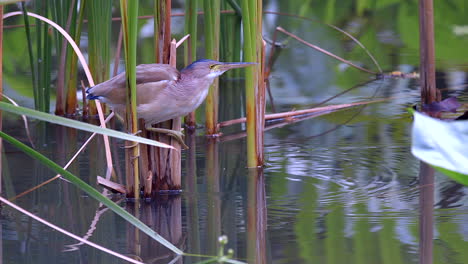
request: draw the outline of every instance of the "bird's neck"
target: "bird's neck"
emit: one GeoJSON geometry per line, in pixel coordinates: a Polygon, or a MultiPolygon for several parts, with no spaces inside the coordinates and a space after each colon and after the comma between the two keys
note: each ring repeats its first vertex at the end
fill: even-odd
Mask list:
{"type": "Polygon", "coordinates": [[[187,69],[185,69],[181,71],[180,79],[178,81],[179,85],[183,86],[184,87],[191,87],[194,93],[195,92],[200,92],[201,90],[208,89],[209,87],[213,82],[216,77],[208,76],[201,77],[197,77],[191,73],[191,70],[187,69]]]}

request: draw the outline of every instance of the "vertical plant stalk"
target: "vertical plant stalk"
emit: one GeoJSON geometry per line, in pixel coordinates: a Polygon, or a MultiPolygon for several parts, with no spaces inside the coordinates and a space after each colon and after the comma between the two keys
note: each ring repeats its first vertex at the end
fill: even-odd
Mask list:
{"type": "Polygon", "coordinates": [[[51,78],[51,74],[52,42],[52,35],[49,31],[50,27],[44,24],[43,31],[43,52],[44,50],[43,57],[43,66],[38,68],[42,70],[41,75],[40,90],[42,94],[41,99],[42,103],[43,111],[48,113],[50,110],[50,96],[51,78]]]}
{"type": "MultiPolygon", "coordinates": [[[[89,65],[93,74],[96,83],[100,83],[109,79],[110,65],[110,48],[111,36],[112,0],[102,0],[100,1],[86,1],[86,8],[88,16],[88,30],[89,52],[89,65]]],[[[95,101],[90,101],[89,115],[96,115],[97,111],[96,110],[95,101]]]]}
{"type": "MultiPolygon", "coordinates": [[[[68,56],[67,60],[69,67],[67,86],[66,90],[65,113],[68,115],[74,115],[76,112],[78,102],[77,101],[77,68],[78,68],[77,57],[74,52],[70,52],[68,56]]],[[[88,1],[80,1],[80,4],[78,14],[78,20],[76,23],[76,28],[75,33],[74,40],[79,46],[81,36],[82,26],[85,10],[85,3],[88,1]]],[[[85,102],[86,98],[83,98],[83,109],[86,109],[85,102]]],[[[85,115],[85,113],[82,114],[85,115]]]]}
{"type": "Polygon", "coordinates": [[[258,59],[260,69],[257,73],[258,75],[257,80],[258,82],[255,99],[256,101],[256,131],[255,129],[256,137],[256,158],[258,163],[257,166],[262,166],[264,163],[264,128],[265,120],[266,98],[266,84],[264,75],[265,71],[265,57],[266,43],[262,37],[262,3],[259,2],[256,16],[257,22],[256,21],[257,33],[256,45],[257,53],[261,57],[256,59],[258,59]]]}
{"type": "MultiPolygon", "coordinates": [[[[136,107],[137,103],[136,76],[137,23],[138,15],[138,1],[134,1],[120,0],[123,34],[127,84],[126,105],[126,116],[125,121],[128,133],[136,134],[138,130],[138,123],[136,107]]],[[[127,173],[127,197],[139,199],[139,191],[140,187],[139,180],[139,168],[138,164],[139,150],[139,145],[134,142],[130,142],[126,141],[127,173]]]]}
{"type": "MultiPolygon", "coordinates": [[[[197,0],[187,0],[185,3],[185,34],[189,34],[190,38],[185,46],[184,53],[184,62],[186,66],[193,62],[194,59],[196,59],[197,43],[197,21],[198,16],[197,11],[197,0]]],[[[185,123],[188,127],[192,128],[196,128],[196,110],[187,115],[185,119],[185,123]]]]}
{"type": "MultiPolygon", "coordinates": [[[[181,187],[181,147],[180,143],[176,140],[172,139],[171,144],[176,150],[169,150],[170,159],[169,159],[171,171],[171,177],[169,178],[170,182],[169,186],[178,186],[179,190],[181,187]]],[[[169,64],[174,67],[176,67],[176,41],[175,39],[171,41],[170,52],[170,57],[169,64]]],[[[172,130],[181,131],[181,118],[179,117],[172,120],[172,130]]]]}
{"type": "Polygon", "coordinates": [[[435,55],[434,32],[434,27],[433,0],[419,0],[419,19],[420,41],[420,66],[421,98],[422,104],[429,104],[435,101],[440,101],[440,93],[437,91],[435,79],[435,55]]]}
{"type": "MultiPolygon", "coordinates": [[[[69,54],[67,51],[67,42],[57,31],[56,35],[57,41],[57,46],[61,45],[60,49],[56,49],[60,51],[57,81],[56,90],[56,102],[55,115],[64,115],[66,106],[65,105],[65,95],[66,93],[65,88],[68,87],[67,83],[68,79],[67,77],[71,69],[71,65],[68,60],[67,64],[67,58],[70,58],[69,54]]],[[[68,10],[64,10],[67,6],[65,3],[59,11],[59,7],[55,6],[54,10],[59,14],[66,11],[67,17],[66,23],[63,16],[61,26],[65,26],[65,30],[72,35],[74,34],[76,27],[76,16],[77,4],[76,0],[72,0],[68,4],[68,10]]],[[[76,97],[76,91],[75,94],[76,97]]]]}
{"type": "MultiPolygon", "coordinates": [[[[220,1],[205,0],[204,3],[205,47],[206,55],[207,59],[219,60],[219,47],[220,25],[220,1]]],[[[217,78],[211,86],[205,104],[205,117],[206,133],[209,135],[215,135],[218,131],[217,125],[218,119],[219,90],[218,80],[217,78]]]]}
{"type": "MultiPolygon", "coordinates": [[[[219,97],[220,102],[219,107],[219,120],[229,120],[240,116],[244,116],[245,106],[244,96],[245,92],[245,89],[240,89],[239,84],[244,83],[240,81],[242,72],[238,70],[224,72],[224,78],[220,78],[220,85],[223,89],[219,97]],[[223,81],[227,79],[230,81],[223,81]]],[[[236,62],[241,61],[242,41],[241,43],[242,35],[242,17],[237,13],[221,13],[220,30],[221,37],[220,40],[220,61],[231,62],[236,62]]],[[[231,6],[227,1],[221,1],[221,10],[229,10],[231,6]]]]}
{"type": "Polygon", "coordinates": [[[264,100],[264,94],[262,97],[261,92],[265,90],[259,86],[263,84],[262,71],[263,67],[262,58],[262,49],[263,45],[261,36],[262,20],[262,1],[258,0],[254,1],[242,0],[244,48],[244,61],[259,63],[259,66],[246,68],[246,107],[247,129],[247,167],[252,168],[263,165],[263,132],[264,124],[260,121],[265,117],[259,116],[264,110],[264,105],[257,105],[259,101],[264,100]]]}
{"type": "Polygon", "coordinates": [[[155,50],[155,59],[156,63],[163,63],[168,64],[170,55],[171,29],[170,25],[171,17],[171,0],[155,0],[154,9],[154,24],[155,32],[154,36],[155,50]]]}
{"type": "MultiPolygon", "coordinates": [[[[34,62],[34,56],[32,46],[31,34],[30,30],[29,19],[27,15],[27,10],[25,4],[25,2],[21,2],[24,22],[25,24],[25,31],[27,40],[29,59],[32,78],[33,92],[35,109],[38,110],[39,102],[39,96],[37,75],[37,71],[36,66],[34,62]]],[[[39,30],[39,24],[40,26],[39,22],[37,26],[36,25],[36,30],[39,30]]]]}
{"type": "MultiPolygon", "coordinates": [[[[171,35],[171,8],[172,0],[154,0],[154,28],[155,62],[160,63],[169,64],[170,57],[171,35]]],[[[153,182],[153,190],[157,191],[170,189],[167,184],[171,176],[170,169],[166,169],[170,162],[168,157],[169,155],[169,151],[161,149],[156,149],[152,148],[150,151],[151,158],[154,162],[150,166],[152,171],[156,173],[156,176],[153,182]]],[[[155,137],[160,141],[169,144],[170,144],[170,137],[161,134],[151,135],[155,137]]],[[[171,120],[155,125],[164,128],[169,128],[173,125],[171,120]]]]}
{"type": "MultiPolygon", "coordinates": [[[[51,69],[50,65],[51,53],[51,35],[49,31],[49,26],[39,21],[36,25],[36,37],[37,35],[36,56],[35,61],[37,62],[35,65],[36,72],[37,90],[37,102],[36,109],[43,112],[49,112],[50,106],[50,87],[51,69]]],[[[42,1],[36,4],[37,13],[46,16],[49,12],[49,5],[48,1],[42,1]]]]}
{"type": "MultiPolygon", "coordinates": [[[[43,69],[42,60],[43,62],[42,52],[43,48],[42,33],[44,25],[41,21],[36,23],[36,44],[37,42],[36,49],[36,56],[33,61],[36,71],[35,71],[37,87],[37,92],[36,96],[37,96],[35,108],[36,110],[43,111],[42,101],[41,96],[42,98],[41,79],[41,69],[43,69]]],[[[45,2],[39,3],[35,6],[36,13],[43,14],[44,5],[46,4],[46,0],[45,2]]]]}
{"type": "MultiPolygon", "coordinates": [[[[89,66],[93,74],[95,83],[101,83],[109,78],[110,58],[110,42],[111,34],[112,0],[103,0],[99,1],[86,1],[85,6],[88,18],[88,48],[89,66]]],[[[99,115],[101,126],[105,126],[102,113],[106,111],[105,105],[96,100],[90,100],[88,106],[88,113],[93,116],[97,114],[99,115]]],[[[111,172],[112,168],[110,147],[108,141],[104,138],[108,168],[107,176],[111,172]]],[[[89,85],[94,87],[94,83],[89,85]]]]}
{"type": "MultiPolygon", "coordinates": [[[[181,164],[180,147],[178,142],[166,135],[161,134],[157,134],[157,136],[161,142],[169,143],[180,151],[162,149],[160,148],[156,149],[152,148],[152,156],[154,156],[155,163],[152,167],[156,173],[156,177],[153,181],[153,190],[157,191],[180,190],[181,164]]],[[[172,62],[175,63],[175,57],[174,42],[172,45],[170,40],[171,32],[171,0],[155,0],[155,56],[156,62],[167,64],[171,63],[171,54],[173,57],[172,62]],[[173,50],[171,53],[171,45],[173,50]]],[[[180,119],[175,119],[166,121],[157,125],[159,127],[180,130],[180,119]]]]}
{"type": "MultiPolygon", "coordinates": [[[[50,41],[48,27],[41,22],[36,23],[36,54],[33,53],[32,43],[29,22],[27,15],[27,10],[25,4],[22,2],[22,13],[24,16],[25,27],[28,44],[28,48],[30,64],[32,75],[35,109],[40,111],[47,112],[49,111],[49,106],[50,98],[48,97],[50,88],[50,55],[50,47],[49,43],[50,41]]],[[[36,9],[37,13],[48,14],[48,6],[47,1],[43,1],[36,4],[36,9]]]]}
{"type": "Polygon", "coordinates": [[[256,127],[255,131],[256,135],[255,139],[256,143],[256,150],[255,157],[257,162],[257,166],[262,166],[264,163],[264,131],[266,98],[265,95],[265,80],[264,76],[265,54],[265,48],[266,44],[263,39],[262,36],[263,17],[262,0],[257,0],[257,6],[256,11],[253,16],[256,20],[255,26],[256,28],[256,41],[255,45],[257,57],[257,63],[259,63],[259,68],[257,72],[257,85],[255,97],[256,103],[256,127]]]}

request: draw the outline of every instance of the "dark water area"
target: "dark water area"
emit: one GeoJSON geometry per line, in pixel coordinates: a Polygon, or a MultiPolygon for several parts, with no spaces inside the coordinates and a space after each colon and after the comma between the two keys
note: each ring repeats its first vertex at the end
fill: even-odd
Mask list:
{"type": "MultiPolygon", "coordinates": [[[[390,78],[377,80],[281,35],[280,41],[287,41],[287,47],[281,51],[269,79],[277,112],[308,108],[350,88],[355,88],[329,101],[326,105],[385,99],[381,102],[368,104],[300,121],[269,129],[265,133],[265,169],[259,171],[246,169],[246,138],[233,139],[229,137],[245,128],[240,125],[224,130],[225,134],[218,140],[207,139],[201,134],[187,136],[187,140],[195,140],[196,147],[183,152],[182,169],[183,192],[179,195],[162,195],[149,202],[132,203],[115,194],[109,196],[183,251],[203,255],[217,255],[219,248],[218,237],[225,234],[229,241],[226,247],[234,249],[234,259],[250,263],[420,263],[421,254],[432,256],[434,263],[468,263],[468,189],[439,173],[435,173],[434,184],[421,186],[420,163],[411,153],[411,117],[405,109],[419,103],[419,80],[410,78],[390,78]],[[420,244],[430,251],[421,253],[420,244]],[[421,199],[434,202],[420,204],[421,199]],[[429,223],[428,229],[418,230],[429,223]]],[[[194,263],[207,259],[195,256],[176,259],[171,252],[86,195],[67,181],[58,179],[14,201],[18,205],[61,227],[98,244],[146,263],[194,263]]],[[[376,57],[384,71],[418,72],[418,35],[415,5],[406,1],[378,1],[392,4],[377,4],[372,7],[327,6],[331,1],[310,1],[318,4],[312,8],[287,1],[266,1],[264,9],[294,13],[337,24],[357,36],[376,57]]],[[[0,256],[3,263],[128,263],[78,242],[4,205],[0,214],[2,242],[0,256]]],[[[468,45],[467,34],[457,34],[466,23],[466,10],[435,1],[445,20],[436,17],[437,51],[437,84],[444,98],[455,95],[466,110],[468,77],[468,56],[459,48],[468,45]]],[[[296,19],[265,15],[265,38],[271,39],[274,27],[280,25],[309,41],[374,71],[375,67],[363,51],[343,36],[324,26],[296,19]]],[[[10,198],[53,177],[54,173],[6,143],[4,148],[2,194],[10,198]]],[[[29,124],[36,149],[62,166],[88,137],[88,133],[30,120],[29,124]]],[[[97,136],[69,170],[99,190],[104,190],[96,184],[96,175],[104,176],[106,170],[102,138],[97,136]]],[[[4,131],[23,141],[28,142],[22,122],[17,116],[7,115],[4,119],[4,131]]],[[[111,140],[118,183],[124,181],[123,141],[111,140]]],[[[242,105],[224,104],[221,98],[221,120],[236,118],[243,113],[242,105]]],[[[14,76],[6,76],[7,93],[26,105],[30,102],[15,87],[19,82],[8,81],[14,76]]],[[[242,80],[233,80],[226,76],[221,79],[221,95],[225,86],[240,93],[242,80]]],[[[463,5],[463,1],[452,1],[454,6],[463,5]]]]}

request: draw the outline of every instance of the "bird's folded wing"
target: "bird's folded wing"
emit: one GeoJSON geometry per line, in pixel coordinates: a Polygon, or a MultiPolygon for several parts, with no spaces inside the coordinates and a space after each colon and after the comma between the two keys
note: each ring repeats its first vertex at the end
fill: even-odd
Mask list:
{"type": "MultiPolygon", "coordinates": [[[[149,83],[161,81],[166,80],[170,81],[178,79],[180,75],[179,71],[175,68],[169,65],[165,64],[141,64],[136,67],[136,83],[139,84],[149,83]]],[[[125,72],[123,72],[108,81],[110,85],[112,85],[113,89],[120,88],[126,88],[126,79],[125,72]]]]}
{"type": "MultiPolygon", "coordinates": [[[[136,81],[138,86],[151,83],[156,83],[162,81],[172,81],[177,80],[180,76],[179,70],[167,64],[141,64],[136,67],[137,73],[137,80],[136,81]]],[[[122,104],[125,102],[126,86],[126,79],[125,72],[123,72],[109,80],[90,88],[88,91],[93,96],[106,98],[109,103],[118,104],[122,104]]]]}
{"type": "Polygon", "coordinates": [[[142,64],[137,66],[137,84],[155,82],[164,80],[173,81],[179,79],[180,75],[179,71],[175,68],[169,65],[165,64],[142,64]]]}

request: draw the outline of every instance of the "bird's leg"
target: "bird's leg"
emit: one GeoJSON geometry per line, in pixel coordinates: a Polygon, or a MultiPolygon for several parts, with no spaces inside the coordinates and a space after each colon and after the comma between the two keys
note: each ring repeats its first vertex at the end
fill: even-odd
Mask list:
{"type": "Polygon", "coordinates": [[[159,128],[155,128],[150,125],[146,125],[146,130],[158,133],[161,133],[166,134],[175,138],[181,145],[184,149],[188,149],[189,148],[185,143],[183,139],[184,135],[181,131],[171,130],[172,129],[159,128]]]}

